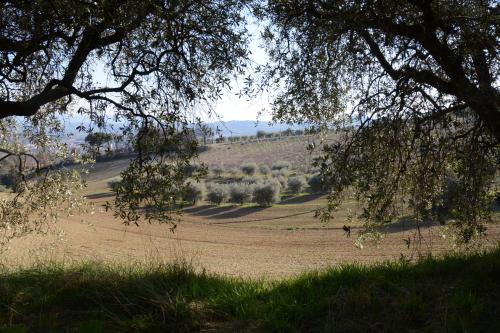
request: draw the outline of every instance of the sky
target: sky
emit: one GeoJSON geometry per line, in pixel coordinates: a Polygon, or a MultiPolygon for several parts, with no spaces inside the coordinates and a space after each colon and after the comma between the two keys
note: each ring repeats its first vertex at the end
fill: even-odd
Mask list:
{"type": "MultiPolygon", "coordinates": [[[[224,121],[235,120],[252,120],[267,121],[271,120],[271,116],[268,110],[269,106],[268,96],[264,95],[250,100],[246,97],[241,97],[237,96],[237,92],[243,88],[243,78],[241,77],[232,81],[232,91],[226,91],[219,102],[214,105],[213,109],[224,121]],[[263,108],[267,110],[262,112],[263,108]]],[[[250,62],[255,66],[260,65],[264,65],[268,60],[265,50],[260,46],[263,42],[260,37],[261,28],[256,21],[250,21],[247,27],[251,36],[249,49],[251,53],[250,58],[250,62]]]]}
{"type": "MultiPolygon", "coordinates": [[[[223,121],[240,120],[249,120],[268,123],[272,119],[269,110],[269,99],[267,95],[262,95],[252,99],[247,96],[239,96],[238,94],[244,87],[244,76],[233,78],[231,83],[232,87],[230,90],[225,90],[220,100],[211,105],[210,110],[206,106],[201,106],[196,109],[196,117],[199,117],[203,122],[211,123],[223,121]]],[[[265,65],[269,60],[264,49],[261,47],[263,42],[260,37],[260,33],[263,28],[254,20],[250,19],[247,28],[251,37],[249,42],[250,60],[251,66],[265,65]]],[[[96,82],[105,86],[113,85],[110,77],[105,74],[106,70],[98,64],[94,70],[96,82]]],[[[86,105],[86,101],[81,101],[82,105],[86,105]]],[[[75,110],[81,105],[77,103],[75,110]]]]}

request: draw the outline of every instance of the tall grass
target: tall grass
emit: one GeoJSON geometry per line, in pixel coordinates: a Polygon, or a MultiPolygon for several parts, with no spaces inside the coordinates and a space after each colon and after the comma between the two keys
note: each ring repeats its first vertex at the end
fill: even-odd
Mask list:
{"type": "Polygon", "coordinates": [[[352,264],[306,273],[297,277],[278,281],[234,279],[197,271],[186,263],[141,267],[107,265],[100,263],[87,263],[69,267],[52,263],[14,271],[5,271],[0,274],[0,332],[143,332],[194,331],[203,329],[233,331],[320,332],[500,332],[500,248],[493,251],[481,254],[453,256],[437,259],[429,258],[414,264],[403,261],[370,266],[352,264]]]}

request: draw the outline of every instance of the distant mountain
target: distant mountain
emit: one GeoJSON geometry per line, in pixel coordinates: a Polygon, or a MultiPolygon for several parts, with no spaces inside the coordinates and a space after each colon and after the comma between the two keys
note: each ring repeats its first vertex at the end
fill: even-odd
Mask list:
{"type": "Polygon", "coordinates": [[[278,132],[283,131],[289,128],[295,130],[299,129],[303,129],[307,127],[307,125],[292,125],[292,126],[285,124],[270,124],[265,121],[261,121],[257,122],[252,120],[233,120],[231,121],[224,121],[209,123],[209,125],[214,131],[219,129],[221,134],[226,137],[232,136],[255,135],[257,131],[262,130],[268,132],[278,132]]]}
{"type": "MultiPolygon", "coordinates": [[[[244,120],[232,120],[230,121],[220,121],[208,123],[208,124],[215,132],[219,130],[218,134],[226,137],[247,135],[245,136],[255,135],[258,130],[269,132],[278,132],[283,131],[289,128],[295,130],[307,128],[307,125],[292,125],[292,126],[285,124],[270,124],[266,121],[244,120]]],[[[84,130],[78,130],[78,127],[84,126],[82,128],[88,130],[91,123],[88,118],[80,115],[74,115],[70,117],[65,116],[62,120],[66,133],[71,135],[70,141],[76,143],[83,143],[84,139],[87,134],[84,130]]],[[[118,132],[123,123],[119,123],[115,122],[111,119],[107,119],[106,123],[107,125],[106,132],[118,132]]]]}

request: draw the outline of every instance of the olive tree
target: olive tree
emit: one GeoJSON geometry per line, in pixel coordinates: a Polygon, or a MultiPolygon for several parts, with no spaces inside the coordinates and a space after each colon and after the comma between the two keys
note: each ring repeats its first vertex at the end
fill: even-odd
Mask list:
{"type": "Polygon", "coordinates": [[[325,143],[322,156],[315,160],[328,191],[328,205],[319,215],[327,221],[349,187],[353,188],[362,204],[367,230],[395,220],[401,215],[400,203],[405,202],[412,211],[417,229],[423,219],[432,218],[432,208],[440,200],[448,175],[457,180],[459,208],[453,226],[459,243],[469,243],[484,233],[490,210],[489,188],[499,163],[500,121],[498,3],[492,0],[476,1],[453,0],[361,1],[337,0],[330,1],[272,0],[256,7],[256,12],[269,22],[264,34],[272,64],[263,70],[264,85],[278,83],[273,106],[274,120],[307,123],[336,128],[335,140],[325,143]]]}
{"type": "Polygon", "coordinates": [[[106,206],[127,223],[138,223],[142,220],[166,222],[175,222],[177,192],[183,192],[186,177],[182,171],[196,155],[196,143],[190,132],[190,112],[200,105],[208,105],[221,96],[221,88],[229,86],[230,75],[243,71],[247,57],[247,36],[244,12],[247,1],[215,1],[121,0],[82,1],[72,0],[38,0],[34,1],[3,1],[0,5],[0,161],[16,160],[18,172],[25,183],[23,194],[1,200],[0,226],[2,230],[10,223],[24,224],[31,214],[29,207],[45,207],[65,198],[64,191],[45,189],[49,185],[56,186],[54,181],[45,183],[42,179],[56,179],[68,181],[68,186],[80,188],[78,177],[61,167],[52,168],[51,164],[78,160],[78,156],[52,134],[62,132],[61,117],[79,113],[89,123],[78,127],[83,131],[106,131],[106,117],[111,115],[120,125],[123,137],[134,137],[137,154],[114,187],[116,200],[106,206]],[[41,163],[39,151],[53,154],[49,163],[41,163]],[[45,202],[44,192],[61,195],[45,202]],[[140,140],[148,133],[155,133],[153,140],[140,140]]]}
{"type": "Polygon", "coordinates": [[[256,163],[252,162],[248,162],[243,164],[242,163],[241,169],[243,173],[249,176],[250,176],[254,175],[257,169],[257,167],[256,163]]]}
{"type": "Polygon", "coordinates": [[[270,206],[274,203],[280,201],[280,187],[279,183],[273,182],[267,182],[269,183],[256,184],[253,189],[253,201],[257,203],[259,206],[263,207],[270,206]]]}
{"type": "Polygon", "coordinates": [[[295,194],[300,193],[305,186],[306,186],[306,182],[305,177],[301,175],[296,175],[298,176],[290,177],[287,182],[287,187],[290,191],[291,192],[295,194]]]}
{"type": "Polygon", "coordinates": [[[85,142],[89,145],[94,156],[95,155],[100,155],[100,150],[103,145],[112,141],[113,137],[110,133],[98,132],[93,132],[88,134],[85,138],[85,142]]]}

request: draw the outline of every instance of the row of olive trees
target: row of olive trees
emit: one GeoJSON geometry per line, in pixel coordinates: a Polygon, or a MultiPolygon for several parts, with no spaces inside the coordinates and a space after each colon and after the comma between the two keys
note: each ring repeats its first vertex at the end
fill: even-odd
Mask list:
{"type": "Polygon", "coordinates": [[[266,139],[277,139],[282,137],[299,136],[303,135],[316,134],[317,130],[313,128],[300,129],[294,130],[289,128],[285,130],[278,132],[269,132],[262,130],[258,130],[255,135],[228,136],[228,137],[221,135],[214,139],[216,143],[218,143],[231,142],[229,143],[237,142],[241,142],[257,140],[266,139]]]}
{"type": "Polygon", "coordinates": [[[271,179],[267,181],[252,184],[243,181],[235,183],[227,184],[209,183],[206,188],[200,183],[190,183],[184,197],[185,201],[195,204],[205,197],[207,201],[215,205],[219,205],[225,202],[237,204],[242,204],[250,202],[254,202],[260,206],[269,206],[274,203],[279,202],[280,198],[281,186],[279,182],[271,179]]]}
{"type": "Polygon", "coordinates": [[[267,175],[274,171],[289,170],[291,169],[291,165],[289,162],[285,161],[278,161],[271,166],[271,168],[267,165],[262,163],[259,167],[255,162],[247,162],[241,165],[241,171],[245,174],[251,176],[256,175],[257,171],[264,175],[267,175]]]}
{"type": "MultiPolygon", "coordinates": [[[[290,194],[295,195],[304,191],[308,185],[311,193],[322,193],[325,189],[319,175],[315,174],[307,178],[301,174],[295,174],[288,177],[290,164],[285,161],[278,161],[270,169],[266,164],[259,167],[254,163],[245,163],[241,166],[241,170],[244,175],[239,181],[227,183],[207,183],[206,190],[202,183],[190,182],[187,190],[184,196],[184,200],[193,204],[205,198],[209,202],[218,205],[224,202],[239,204],[254,202],[261,206],[269,206],[280,200],[280,196],[283,191],[287,191],[290,194]],[[258,168],[262,175],[256,175],[258,168]]],[[[220,178],[225,172],[224,168],[220,166],[214,166],[211,170],[213,174],[220,178]]]]}

